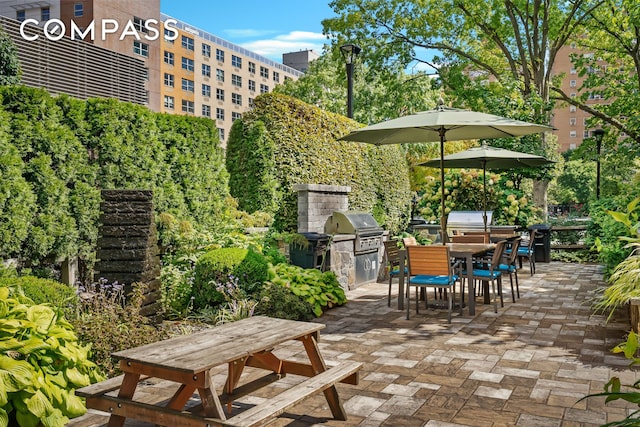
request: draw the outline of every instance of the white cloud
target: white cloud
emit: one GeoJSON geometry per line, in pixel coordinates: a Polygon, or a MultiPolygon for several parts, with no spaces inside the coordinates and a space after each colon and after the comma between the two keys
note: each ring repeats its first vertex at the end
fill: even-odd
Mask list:
{"type": "Polygon", "coordinates": [[[326,37],[320,33],[301,31],[295,31],[285,34],[281,34],[269,39],[261,39],[240,43],[243,47],[258,54],[266,56],[281,62],[281,55],[284,53],[306,50],[313,50],[321,54],[326,37]]]}

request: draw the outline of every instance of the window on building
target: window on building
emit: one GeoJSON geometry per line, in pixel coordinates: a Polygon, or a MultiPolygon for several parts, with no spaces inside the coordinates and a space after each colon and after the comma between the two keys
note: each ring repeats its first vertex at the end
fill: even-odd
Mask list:
{"type": "Polygon", "coordinates": [[[211,95],[211,86],[207,84],[202,84],[202,95],[206,97],[210,97],[211,95]]]}
{"type": "Polygon", "coordinates": [[[575,112],[577,111],[577,107],[574,105],[570,105],[569,110],[571,112],[575,112]]]}
{"type": "Polygon", "coordinates": [[[570,97],[573,98],[574,98],[578,95],[575,93],[570,93],[570,97]]]}
{"type": "Polygon", "coordinates": [[[164,73],[164,85],[168,87],[174,87],[175,82],[174,79],[174,75],[169,73],[164,73]]]}
{"type": "Polygon", "coordinates": [[[224,82],[224,70],[220,69],[216,69],[216,79],[221,82],[224,82]]]}
{"type": "Polygon", "coordinates": [[[256,82],[253,80],[248,80],[248,87],[249,91],[251,91],[255,92],[256,88],[256,82]]]}
{"type": "Polygon", "coordinates": [[[237,87],[242,87],[242,77],[238,75],[234,74],[232,74],[232,84],[237,87]]]}
{"type": "Polygon", "coordinates": [[[225,94],[224,89],[217,88],[216,91],[216,99],[220,101],[224,101],[225,97],[225,94]]]}
{"type": "Polygon", "coordinates": [[[24,10],[18,10],[16,13],[16,20],[22,22],[26,19],[26,11],[24,10]]]}
{"type": "Polygon", "coordinates": [[[570,80],[570,87],[574,88],[577,87],[577,81],[575,80],[570,80]]]}
{"type": "Polygon", "coordinates": [[[576,48],[576,43],[574,42],[573,41],[570,45],[571,48],[574,49],[576,48]]]}
{"type": "Polygon", "coordinates": [[[211,66],[207,64],[202,64],[202,75],[205,77],[211,77],[211,66]]]}
{"type": "Polygon", "coordinates": [[[588,117],[584,117],[583,120],[583,126],[585,126],[586,128],[587,124],[587,123],[589,119],[588,117]]]}
{"type": "Polygon", "coordinates": [[[280,81],[280,76],[279,72],[274,71],[273,74],[273,81],[277,83],[280,81]]]}
{"type": "Polygon", "coordinates": [[[194,102],[192,101],[186,100],[182,100],[182,111],[189,114],[193,114],[194,112],[194,102]]]}
{"type": "Polygon", "coordinates": [[[236,105],[242,105],[242,97],[240,94],[236,93],[232,93],[232,103],[236,105]]]}
{"type": "Polygon", "coordinates": [[[202,116],[210,118],[211,116],[211,107],[208,105],[203,104],[202,107],[202,116]]]}
{"type": "Polygon", "coordinates": [[[182,39],[182,47],[185,49],[192,51],[194,50],[194,39],[183,35],[181,41],[182,39]]]}
{"type": "Polygon", "coordinates": [[[256,64],[253,62],[248,62],[248,71],[253,74],[255,74],[256,70],[256,64]]]}
{"type": "Polygon", "coordinates": [[[206,58],[210,58],[211,56],[211,46],[207,44],[203,43],[202,46],[202,55],[206,58]]]}
{"type": "Polygon", "coordinates": [[[192,72],[194,71],[194,60],[189,58],[183,57],[182,58],[182,69],[192,72]]]}
{"type": "Polygon", "coordinates": [[[260,84],[260,92],[261,94],[268,93],[269,91],[269,86],[264,84],[260,84]]]}
{"type": "Polygon", "coordinates": [[[264,78],[269,78],[269,70],[267,67],[261,66],[260,69],[260,76],[264,78]]]}
{"type": "Polygon", "coordinates": [[[232,112],[232,116],[231,119],[233,123],[236,120],[241,118],[242,116],[242,114],[238,112],[232,112]]]}
{"type": "Polygon", "coordinates": [[[41,10],[41,21],[48,21],[50,18],[50,8],[48,7],[42,7],[41,10]]]}
{"type": "Polygon", "coordinates": [[[576,68],[572,67],[570,69],[570,74],[577,74],[577,72],[576,68]]]}
{"type": "Polygon", "coordinates": [[[174,97],[165,95],[164,98],[164,106],[165,108],[173,110],[175,101],[174,97]]]}
{"type": "Polygon", "coordinates": [[[569,122],[570,124],[570,126],[575,126],[577,122],[577,119],[575,118],[570,118],[569,122]]]}
{"type": "Polygon", "coordinates": [[[584,130],[583,133],[583,138],[589,138],[590,136],[590,131],[588,130],[584,130]]]}
{"type": "Polygon", "coordinates": [[[577,136],[577,132],[575,130],[571,130],[573,131],[570,131],[570,137],[575,138],[577,136]]]}
{"type": "Polygon", "coordinates": [[[225,137],[225,129],[223,128],[218,128],[219,137],[220,141],[224,141],[225,137]]]}
{"type": "Polygon", "coordinates": [[[168,51],[164,51],[164,63],[168,64],[169,65],[174,65],[174,53],[168,51]]]}
{"type": "Polygon", "coordinates": [[[242,58],[239,57],[235,55],[232,55],[232,66],[239,68],[243,67],[242,66],[242,58]]]}
{"type": "Polygon", "coordinates": [[[141,18],[137,17],[134,16],[133,23],[134,27],[138,32],[147,33],[148,33],[148,30],[145,25],[145,21],[141,18]]]}
{"type": "Polygon", "coordinates": [[[171,37],[175,37],[174,36],[173,32],[166,28],[164,30],[164,41],[168,43],[173,44],[174,43],[174,39],[171,37]]]}
{"type": "Polygon", "coordinates": [[[225,114],[224,109],[220,108],[216,108],[216,119],[220,120],[224,120],[225,116],[225,114]]]}
{"type": "Polygon", "coordinates": [[[84,7],[83,3],[74,3],[74,17],[82,17],[84,14],[84,7]]]}
{"type": "Polygon", "coordinates": [[[216,49],[216,60],[222,62],[224,62],[225,57],[224,52],[224,51],[220,49],[216,49]]]}
{"type": "Polygon", "coordinates": [[[149,45],[136,40],[136,41],[133,42],[133,51],[134,53],[142,56],[147,57],[149,56],[149,45]]]}
{"type": "Polygon", "coordinates": [[[182,78],[182,90],[189,92],[194,92],[194,82],[195,81],[184,78],[182,78]]]}
{"type": "Polygon", "coordinates": [[[248,105],[251,107],[253,107],[254,103],[254,98],[250,98],[252,97],[248,98],[248,105]]]}

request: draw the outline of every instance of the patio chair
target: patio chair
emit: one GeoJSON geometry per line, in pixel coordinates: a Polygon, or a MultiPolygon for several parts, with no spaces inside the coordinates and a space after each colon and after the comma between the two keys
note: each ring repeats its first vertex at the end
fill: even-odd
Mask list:
{"type": "Polygon", "coordinates": [[[463,231],[463,236],[481,236],[485,238],[485,241],[480,243],[489,243],[490,241],[490,237],[491,233],[487,231],[465,231],[464,233],[463,231]]]}
{"type": "Polygon", "coordinates": [[[529,238],[528,241],[522,241],[520,246],[518,250],[518,255],[519,267],[522,268],[522,260],[526,258],[529,262],[530,270],[530,275],[535,274],[535,240],[536,230],[530,230],[529,238]]]}
{"type": "Polygon", "coordinates": [[[406,249],[407,246],[415,245],[418,245],[418,243],[415,237],[413,236],[407,236],[402,239],[403,243],[403,245],[406,249]]]}
{"type": "MultiPolygon", "coordinates": [[[[483,287],[488,293],[488,285],[491,281],[494,304],[494,312],[497,313],[497,295],[500,295],[501,307],[505,306],[504,305],[502,293],[502,273],[498,270],[498,266],[500,265],[507,240],[502,240],[497,243],[492,255],[481,260],[485,268],[473,267],[474,280],[478,280],[483,282],[483,287]],[[496,285],[497,284],[498,291],[496,294],[496,285]]],[[[462,276],[467,276],[468,274],[466,270],[462,272],[462,276]]]]}
{"type": "Polygon", "coordinates": [[[469,235],[465,234],[466,235],[455,235],[450,238],[453,243],[485,243],[483,244],[489,243],[489,237],[487,233],[487,235],[477,234],[473,234],[469,235]]]}
{"type": "MultiPolygon", "coordinates": [[[[388,301],[388,306],[391,306],[391,296],[392,282],[393,278],[398,277],[400,273],[400,259],[398,243],[394,240],[383,241],[384,244],[387,262],[389,269],[389,278],[388,301]]],[[[404,270],[404,274],[407,275],[409,271],[405,265],[404,270]]]]}
{"type": "Polygon", "coordinates": [[[503,259],[504,263],[499,264],[498,269],[501,273],[509,274],[512,297],[512,301],[515,302],[516,298],[516,293],[514,293],[514,275],[515,277],[515,281],[518,300],[520,298],[517,271],[517,259],[521,241],[520,237],[517,238],[507,243],[511,245],[508,250],[503,255],[503,259]]]}
{"type": "MultiPolygon", "coordinates": [[[[416,287],[416,313],[419,314],[419,303],[418,288],[425,289],[423,288],[446,289],[448,305],[448,322],[451,323],[451,316],[455,299],[455,284],[458,279],[458,275],[454,274],[454,270],[458,265],[452,265],[448,246],[440,245],[426,245],[422,246],[414,245],[409,245],[407,248],[408,268],[407,295],[407,320],[409,319],[410,305],[410,286],[416,287]]],[[[427,292],[424,292],[425,298],[425,306],[428,306],[427,292]]],[[[460,309],[462,315],[462,301],[461,299],[460,309]]]]}

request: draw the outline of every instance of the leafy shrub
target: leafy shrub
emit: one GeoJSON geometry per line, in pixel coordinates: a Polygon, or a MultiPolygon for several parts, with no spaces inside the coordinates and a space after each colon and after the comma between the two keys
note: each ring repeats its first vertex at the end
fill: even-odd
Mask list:
{"type": "Polygon", "coordinates": [[[247,296],[238,285],[238,279],[234,278],[224,283],[218,283],[216,287],[217,291],[222,294],[226,302],[217,312],[216,321],[217,325],[228,323],[253,316],[257,302],[248,298],[247,296]]]}
{"type": "Polygon", "coordinates": [[[111,353],[117,351],[158,341],[168,337],[166,332],[156,328],[150,324],[148,319],[140,314],[141,309],[144,298],[145,285],[137,283],[133,285],[131,291],[125,300],[124,286],[117,284],[98,283],[82,290],[80,303],[75,317],[71,322],[75,327],[81,342],[92,344],[93,355],[92,359],[106,372],[108,376],[113,376],[118,373],[117,362],[111,358],[111,353]]]}
{"type": "Polygon", "coordinates": [[[69,419],[82,415],[87,411],[80,398],[74,396],[74,389],[85,386],[102,379],[98,374],[95,364],[88,360],[89,347],[81,347],[71,324],[57,311],[46,305],[35,304],[27,298],[15,293],[14,288],[2,287],[0,291],[0,426],[35,426],[41,423],[45,426],[58,427],[66,425],[69,419]]]}
{"type": "Polygon", "coordinates": [[[347,300],[344,292],[333,272],[322,272],[316,269],[305,269],[300,267],[287,264],[279,264],[268,268],[268,279],[270,283],[289,288],[293,294],[302,298],[308,302],[311,306],[314,314],[319,318],[322,314],[324,308],[329,308],[346,303],[347,300]]]}
{"type": "Polygon", "coordinates": [[[315,318],[312,305],[304,298],[293,293],[291,289],[285,286],[278,284],[267,282],[258,296],[258,304],[255,310],[256,314],[260,314],[278,318],[305,321],[315,318]]]}
{"type": "Polygon", "coordinates": [[[198,259],[195,268],[195,277],[193,289],[194,302],[195,308],[202,308],[208,305],[216,305],[224,301],[224,296],[216,290],[216,284],[227,282],[231,276],[236,277],[241,289],[250,295],[259,291],[267,277],[268,264],[264,256],[250,249],[234,248],[221,248],[209,251],[198,259]]]}
{"type": "Polygon", "coordinates": [[[53,280],[28,276],[12,278],[0,278],[0,287],[20,287],[24,293],[24,295],[37,304],[48,303],[55,307],[63,308],[68,310],[74,307],[77,301],[77,297],[76,288],[53,280]]]}

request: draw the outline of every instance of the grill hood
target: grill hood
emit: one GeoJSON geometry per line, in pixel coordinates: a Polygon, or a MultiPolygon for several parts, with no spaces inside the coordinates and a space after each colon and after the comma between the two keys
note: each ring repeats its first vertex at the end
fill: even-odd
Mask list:
{"type": "Polygon", "coordinates": [[[325,224],[325,233],[332,234],[355,234],[359,235],[368,234],[381,234],[383,230],[370,213],[362,211],[335,211],[327,220],[325,224]]]}

